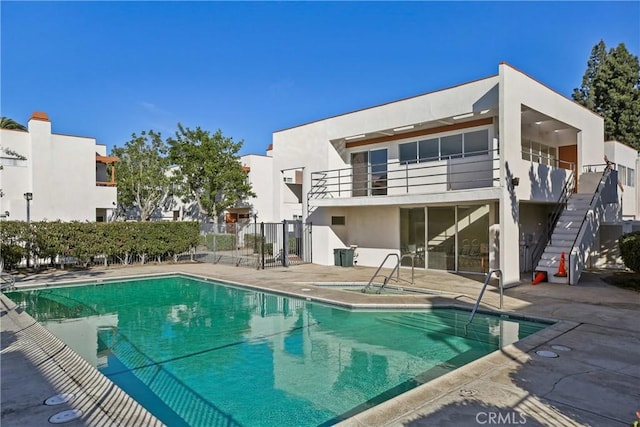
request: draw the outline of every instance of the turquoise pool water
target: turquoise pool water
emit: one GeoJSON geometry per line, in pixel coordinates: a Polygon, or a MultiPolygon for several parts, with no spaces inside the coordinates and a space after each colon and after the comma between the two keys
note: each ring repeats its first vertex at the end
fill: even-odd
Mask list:
{"type": "Polygon", "coordinates": [[[330,425],[386,400],[548,326],[542,323],[479,314],[464,334],[469,312],[453,309],[438,309],[415,311],[351,311],[298,299],[268,294],[180,276],[13,292],[7,295],[169,426],[277,426],[290,425],[305,426],[330,425]]]}

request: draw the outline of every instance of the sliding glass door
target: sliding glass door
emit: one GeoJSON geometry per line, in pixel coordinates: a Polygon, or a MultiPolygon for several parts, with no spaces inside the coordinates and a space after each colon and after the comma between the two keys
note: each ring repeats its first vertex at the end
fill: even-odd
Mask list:
{"type": "Polygon", "coordinates": [[[458,255],[458,271],[469,272],[476,272],[481,273],[486,271],[488,267],[488,249],[489,209],[489,205],[476,205],[474,206],[457,206],[457,213],[458,255]]]}
{"type": "Polygon", "coordinates": [[[428,214],[427,227],[428,268],[433,269],[455,271],[455,232],[456,228],[455,217],[455,207],[451,207],[429,207],[427,210],[428,214]]]}
{"type": "Polygon", "coordinates": [[[352,153],[351,157],[352,173],[352,197],[367,196],[368,194],[368,176],[369,152],[360,152],[356,153],[352,153]]]}
{"type": "Polygon", "coordinates": [[[387,195],[387,149],[380,149],[351,154],[352,176],[352,196],[355,197],[373,195],[387,195]]]}
{"type": "MultiPolygon", "coordinates": [[[[416,261],[416,266],[420,265],[432,269],[478,273],[484,273],[488,270],[489,210],[489,205],[458,205],[460,206],[426,207],[426,222],[424,208],[410,209],[400,209],[400,234],[401,254],[416,252],[420,264],[416,261]],[[419,251],[421,246],[426,248],[426,253],[419,251]]],[[[402,265],[409,265],[406,261],[402,265]]]]}
{"type": "MultiPolygon", "coordinates": [[[[411,209],[400,209],[400,234],[401,256],[408,255],[414,258],[414,267],[425,268],[425,208],[413,208],[411,209]]],[[[402,259],[402,266],[411,266],[411,259],[408,257],[402,259]]]]}

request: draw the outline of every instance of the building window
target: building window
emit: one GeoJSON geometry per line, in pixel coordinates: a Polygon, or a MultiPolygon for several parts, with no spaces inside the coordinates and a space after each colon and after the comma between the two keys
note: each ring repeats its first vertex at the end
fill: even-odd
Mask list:
{"type": "Polygon", "coordinates": [[[440,151],[442,159],[457,158],[462,156],[463,152],[463,138],[461,133],[457,135],[453,135],[440,138],[440,151]]]}
{"type": "Polygon", "coordinates": [[[626,185],[627,175],[627,169],[626,167],[622,165],[618,165],[617,170],[618,168],[618,179],[621,184],[626,185]]]}
{"type": "Polygon", "coordinates": [[[521,143],[522,159],[524,160],[552,166],[556,166],[557,162],[557,153],[556,148],[535,141],[523,139],[521,143]]]}
{"type": "Polygon", "coordinates": [[[417,161],[417,152],[418,142],[409,142],[411,143],[399,144],[399,159],[401,164],[416,163],[417,161]]]}
{"type": "Polygon", "coordinates": [[[483,155],[487,154],[489,149],[489,145],[488,130],[479,130],[481,131],[470,132],[464,134],[464,149],[465,157],[483,155]]]}
{"type": "Polygon", "coordinates": [[[633,168],[622,166],[624,165],[618,165],[618,171],[619,175],[618,178],[621,184],[630,187],[635,187],[635,171],[633,168]]]}
{"type": "Polygon", "coordinates": [[[440,156],[439,140],[440,139],[436,138],[427,140],[419,141],[419,157],[421,162],[428,161],[439,160],[440,156]]]}
{"type": "Polygon", "coordinates": [[[425,162],[429,161],[446,160],[453,158],[476,156],[488,154],[489,148],[489,133],[487,128],[482,130],[451,135],[414,142],[399,144],[399,159],[401,164],[417,163],[415,161],[425,162]]]}
{"type": "Polygon", "coordinates": [[[331,225],[345,225],[346,223],[346,217],[344,216],[332,216],[331,219],[331,225]]]}

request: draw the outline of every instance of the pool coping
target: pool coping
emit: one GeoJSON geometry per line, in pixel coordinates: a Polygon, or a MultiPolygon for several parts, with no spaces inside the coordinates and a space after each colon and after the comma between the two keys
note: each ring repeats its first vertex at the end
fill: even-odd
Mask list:
{"type": "MultiPolygon", "coordinates": [[[[547,327],[514,343],[503,347],[487,355],[466,364],[450,372],[428,381],[412,389],[342,421],[335,425],[343,426],[373,426],[392,423],[406,417],[410,413],[421,405],[433,401],[482,377],[490,375],[506,363],[514,361],[522,363],[529,361],[533,357],[530,353],[543,346],[550,341],[576,328],[580,323],[537,316],[527,316],[507,311],[478,309],[479,313],[495,315],[505,315],[518,320],[527,320],[548,323],[547,327]]],[[[453,300],[448,303],[437,302],[405,303],[350,303],[306,293],[303,291],[283,290],[192,273],[175,271],[169,272],[119,276],[102,279],[85,278],[51,283],[47,282],[17,286],[16,290],[24,290],[96,284],[107,284],[111,282],[140,280],[146,278],[183,276],[207,282],[218,283],[235,287],[274,294],[354,310],[382,310],[386,309],[399,310],[409,310],[435,308],[452,308],[470,311],[468,305],[457,302],[454,297],[456,293],[440,293],[436,294],[420,293],[421,297],[438,297],[453,300]]],[[[71,353],[85,364],[137,405],[142,412],[152,417],[151,425],[163,425],[157,419],[95,368],[90,365],[26,313],[22,311],[21,315],[27,315],[39,328],[44,335],[49,335],[66,347],[65,353],[71,353]]],[[[311,286],[327,289],[309,282],[295,282],[301,286],[311,286]]],[[[329,289],[333,291],[352,292],[338,289],[329,289]]],[[[2,299],[8,299],[4,294],[2,299]]]]}
{"type": "MultiPolygon", "coordinates": [[[[27,366],[44,377],[50,387],[39,387],[41,407],[34,408],[30,402],[22,402],[21,410],[13,410],[8,413],[3,412],[3,423],[12,424],[13,421],[4,418],[13,414],[19,423],[23,412],[27,413],[31,420],[39,415],[43,417],[41,425],[45,425],[51,416],[66,410],[78,410],[82,413],[77,421],[83,425],[112,425],[165,426],[162,422],[84,359],[9,298],[0,292],[0,304],[3,322],[11,322],[16,329],[13,333],[18,341],[1,348],[2,357],[13,357],[13,352],[20,352],[27,366]],[[52,396],[51,389],[56,393],[71,393],[74,397],[64,404],[53,406],[45,406],[44,400],[52,396]]],[[[68,425],[78,425],[71,421],[68,425]]]]}

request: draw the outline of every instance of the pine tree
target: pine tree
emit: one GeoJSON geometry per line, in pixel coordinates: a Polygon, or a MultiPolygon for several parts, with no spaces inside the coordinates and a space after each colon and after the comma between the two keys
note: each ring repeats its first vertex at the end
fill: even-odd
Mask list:
{"type": "Polygon", "coordinates": [[[637,56],[632,55],[622,43],[607,52],[605,43],[601,40],[598,44],[593,47],[582,82],[582,86],[574,90],[573,99],[584,106],[601,115],[604,119],[605,140],[616,140],[640,150],[640,63],[637,56]]]}

